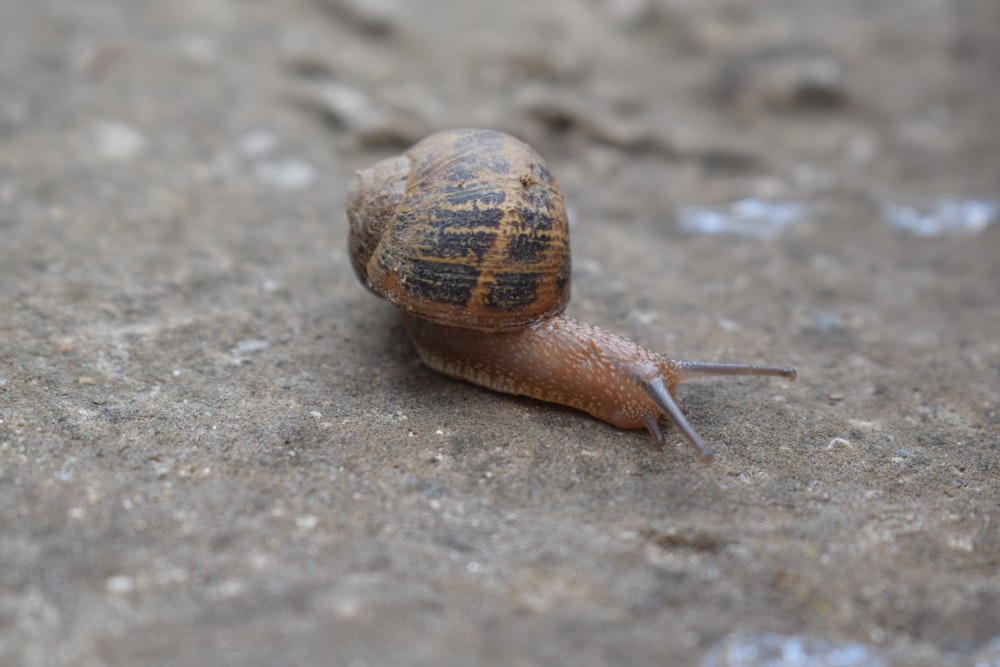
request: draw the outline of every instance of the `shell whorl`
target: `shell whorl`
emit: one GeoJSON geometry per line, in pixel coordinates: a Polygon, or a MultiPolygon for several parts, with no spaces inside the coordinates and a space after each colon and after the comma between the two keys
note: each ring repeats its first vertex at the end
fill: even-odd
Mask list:
{"type": "Polygon", "coordinates": [[[370,168],[356,173],[348,192],[347,203],[347,213],[350,224],[349,243],[349,253],[355,273],[364,284],[368,286],[368,264],[394,214],[396,208],[404,196],[410,169],[410,160],[404,156],[397,156],[382,161],[370,168]]]}
{"type": "Polygon", "coordinates": [[[402,154],[357,173],[348,197],[351,260],[356,274],[368,288],[405,311],[442,324],[488,331],[518,328],[564,309],[569,298],[570,262],[567,220],[561,192],[539,155],[527,145],[503,133],[485,130],[456,130],[431,135],[402,154]]]}

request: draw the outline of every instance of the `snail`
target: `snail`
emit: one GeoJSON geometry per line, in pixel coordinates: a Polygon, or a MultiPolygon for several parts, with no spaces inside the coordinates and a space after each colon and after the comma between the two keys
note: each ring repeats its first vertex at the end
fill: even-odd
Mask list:
{"type": "Polygon", "coordinates": [[[671,360],[607,330],[562,315],[570,296],[570,255],[567,218],[560,189],[540,156],[526,144],[497,130],[448,130],[428,136],[401,154],[356,173],[348,194],[349,248],[353,269],[364,286],[400,309],[403,324],[425,365],[444,375],[502,392],[571,406],[622,429],[647,429],[660,447],[666,444],[659,422],[664,415],[708,464],[713,454],[682,413],[674,397],[679,383],[706,376],[760,375],[796,379],[794,368],[742,364],[671,360]]]}

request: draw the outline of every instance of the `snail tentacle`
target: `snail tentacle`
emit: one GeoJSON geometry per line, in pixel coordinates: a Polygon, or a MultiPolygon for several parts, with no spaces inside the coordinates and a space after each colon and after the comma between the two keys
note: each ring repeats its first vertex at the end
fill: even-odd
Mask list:
{"type": "Polygon", "coordinates": [[[730,376],[766,376],[781,377],[793,382],[797,377],[797,372],[794,368],[740,363],[728,363],[680,360],[672,360],[679,377],[679,382],[685,382],[692,379],[707,377],[730,376]]]}
{"type": "MultiPolygon", "coordinates": [[[[707,464],[711,463],[714,457],[712,452],[696,432],[684,415],[664,383],[662,378],[657,376],[645,383],[645,388],[649,396],[686,440],[698,451],[699,460],[707,464]]],[[[646,424],[655,439],[662,444],[663,436],[655,420],[652,427],[647,417],[646,424]]]]}

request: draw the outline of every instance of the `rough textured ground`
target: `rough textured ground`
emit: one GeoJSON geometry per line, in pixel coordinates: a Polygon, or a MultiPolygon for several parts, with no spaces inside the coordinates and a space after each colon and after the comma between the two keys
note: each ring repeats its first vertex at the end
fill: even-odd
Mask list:
{"type": "Polygon", "coordinates": [[[882,197],[997,196],[1000,179],[1000,10],[993,0],[684,2],[680,0],[533,3],[192,0],[42,0],[0,3],[0,658],[8,665],[697,664],[718,641],[765,632],[860,644],[892,665],[966,665],[1000,656],[987,646],[1000,631],[1000,225],[974,235],[919,238],[890,230],[875,205],[882,197]],[[362,290],[347,263],[343,206],[349,175],[437,128],[472,125],[502,128],[528,140],[548,159],[572,207],[575,292],[569,312],[681,358],[789,363],[799,368],[799,383],[749,379],[685,386],[683,407],[718,459],[706,468],[681,444],[658,451],[643,432],[624,433],[573,411],[448,381],[421,367],[390,306],[362,290]],[[814,215],[768,239],[680,234],[674,215],[683,205],[724,203],[747,195],[811,203],[814,215]]]}

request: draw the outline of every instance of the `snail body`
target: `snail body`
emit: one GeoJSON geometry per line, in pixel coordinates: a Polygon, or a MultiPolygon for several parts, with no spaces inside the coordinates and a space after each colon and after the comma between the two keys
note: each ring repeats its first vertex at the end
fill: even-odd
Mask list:
{"type": "Polygon", "coordinates": [[[357,174],[348,195],[351,264],[363,285],[400,308],[404,325],[425,365],[445,375],[502,392],[571,406],[622,429],[647,429],[661,447],[666,442],[658,422],[665,415],[708,463],[713,455],[678,408],[674,395],[679,383],[708,375],[767,375],[795,379],[794,368],[671,360],[612,332],[562,315],[570,294],[570,253],[565,207],[555,179],[535,151],[510,135],[488,130],[452,130],[431,135],[404,152],[357,174]]]}

